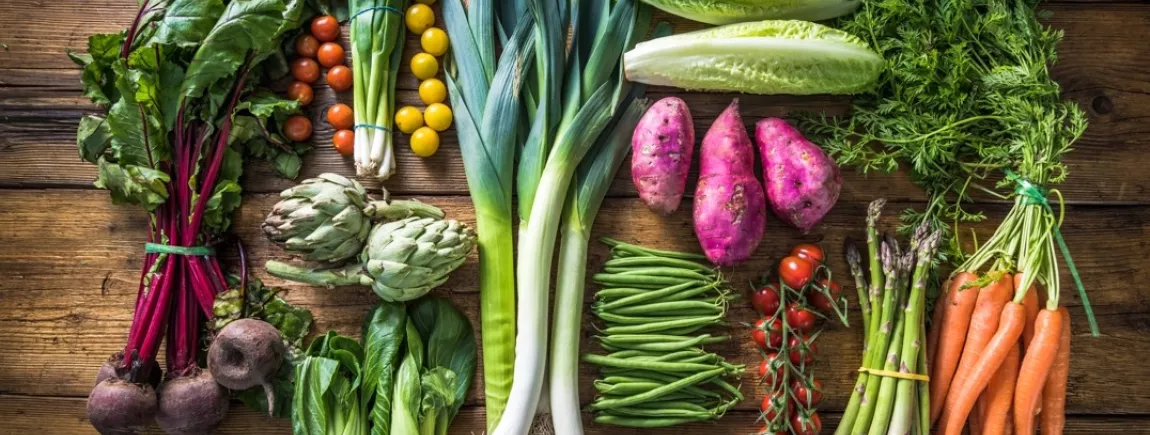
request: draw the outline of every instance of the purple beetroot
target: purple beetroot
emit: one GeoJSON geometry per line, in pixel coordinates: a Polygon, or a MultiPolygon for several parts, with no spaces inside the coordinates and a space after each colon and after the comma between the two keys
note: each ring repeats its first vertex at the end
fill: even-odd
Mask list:
{"type": "Polygon", "coordinates": [[[833,207],[839,197],[842,183],[839,169],[820,147],[804,138],[800,132],[781,118],[766,118],[756,124],[755,137],[760,150],[764,171],[764,183],[772,211],[778,218],[800,230],[804,234],[813,229],[833,207]]]}
{"type": "Polygon", "coordinates": [[[704,137],[700,153],[700,174],[694,200],[694,230],[706,256],[716,265],[729,266],[737,264],[749,258],[757,248],[762,239],[765,229],[765,197],[763,189],[754,173],[754,150],[738,110],[737,98],[715,121],[704,137]]]}
{"type": "Polygon", "coordinates": [[[653,104],[636,126],[632,139],[632,156],[631,169],[633,181],[641,198],[651,210],[662,215],[669,215],[678,208],[686,187],[686,178],[691,165],[695,138],[694,126],[691,114],[686,103],[678,97],[666,97],[653,104]]]}
{"type": "Polygon", "coordinates": [[[90,393],[87,403],[87,414],[90,422],[97,431],[105,435],[120,435],[140,433],[150,425],[157,411],[157,395],[151,385],[135,383],[118,377],[110,377],[97,384],[90,393]]]}
{"type": "Polygon", "coordinates": [[[225,326],[216,336],[208,352],[208,367],[216,382],[232,390],[242,390],[261,385],[265,392],[270,413],[275,409],[274,392],[270,379],[277,371],[285,359],[286,347],[278,330],[273,326],[261,320],[248,318],[234,321],[225,326]]]}
{"type": "Polygon", "coordinates": [[[212,433],[228,414],[228,392],[215,381],[210,373],[192,365],[188,374],[170,378],[161,384],[157,392],[158,400],[158,408],[156,414],[156,420],[162,429],[169,435],[199,435],[212,433]]]}

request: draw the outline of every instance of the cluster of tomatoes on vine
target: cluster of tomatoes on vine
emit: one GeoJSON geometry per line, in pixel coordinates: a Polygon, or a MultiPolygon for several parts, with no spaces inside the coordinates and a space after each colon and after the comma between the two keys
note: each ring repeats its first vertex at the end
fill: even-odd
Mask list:
{"type": "Polygon", "coordinates": [[[837,318],[846,325],[847,301],[843,298],[841,287],[833,281],[830,271],[825,265],[825,254],[817,244],[804,243],[795,246],[789,255],[780,261],[776,274],[752,293],[750,300],[760,318],[752,327],[751,336],[764,358],[758,369],[760,381],[767,393],[760,408],[761,434],[817,434],[821,429],[821,421],[816,408],[822,399],[822,385],[808,370],[818,352],[815,341],[821,332],[817,327],[821,319],[837,318]]]}

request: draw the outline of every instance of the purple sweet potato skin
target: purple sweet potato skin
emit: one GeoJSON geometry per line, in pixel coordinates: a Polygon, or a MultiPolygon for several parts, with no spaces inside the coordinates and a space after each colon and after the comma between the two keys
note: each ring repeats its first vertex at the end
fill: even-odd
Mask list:
{"type": "Polygon", "coordinates": [[[633,181],[641,198],[651,210],[662,215],[668,215],[674,212],[680,204],[686,185],[686,179],[692,161],[695,139],[693,120],[687,105],[682,99],[675,97],[665,97],[651,106],[636,126],[632,139],[632,157],[631,168],[633,181]]]}
{"type": "Polygon", "coordinates": [[[705,135],[700,152],[700,175],[694,198],[694,227],[697,238],[710,261],[720,266],[733,266],[751,257],[761,241],[765,230],[766,201],[764,192],[754,173],[754,150],[738,110],[737,98],[716,120],[705,135]]]}
{"type": "Polygon", "coordinates": [[[764,183],[771,209],[776,216],[806,234],[818,224],[832,208],[839,198],[842,182],[839,169],[832,159],[817,145],[804,138],[800,132],[781,118],[766,118],[756,123],[755,138],[760,150],[764,172],[764,183]]]}

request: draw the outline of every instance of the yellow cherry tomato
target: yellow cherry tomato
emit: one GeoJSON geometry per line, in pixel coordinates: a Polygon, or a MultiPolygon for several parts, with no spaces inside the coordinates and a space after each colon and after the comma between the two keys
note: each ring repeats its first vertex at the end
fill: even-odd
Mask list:
{"type": "Polygon", "coordinates": [[[422,113],[416,108],[412,106],[405,106],[397,111],[395,118],[395,122],[398,129],[402,132],[407,134],[411,134],[424,125],[424,121],[422,113]]]}
{"type": "Polygon", "coordinates": [[[448,36],[442,29],[435,27],[431,27],[423,31],[421,37],[421,46],[424,51],[434,56],[443,56],[447,51],[449,42],[448,36]]]}
{"type": "Polygon", "coordinates": [[[443,131],[450,127],[453,117],[451,109],[447,106],[441,103],[434,103],[425,108],[424,117],[427,126],[437,131],[443,131]]]}
{"type": "Polygon", "coordinates": [[[427,127],[421,127],[414,132],[410,138],[410,147],[415,154],[421,157],[429,157],[435,154],[439,146],[439,137],[436,131],[427,127]]]}
{"type": "Polygon", "coordinates": [[[413,56],[410,63],[411,70],[416,77],[422,80],[430,79],[437,74],[439,65],[437,59],[430,54],[421,52],[413,56]]]}
{"type": "Polygon", "coordinates": [[[419,95],[422,102],[429,105],[436,103],[442,103],[446,98],[446,88],[443,82],[435,78],[431,78],[421,82],[418,88],[419,95]]]}
{"type": "Polygon", "coordinates": [[[435,21],[435,15],[431,8],[425,4],[414,4],[407,9],[405,16],[405,22],[408,29],[414,33],[422,33],[433,25],[435,21]]]}

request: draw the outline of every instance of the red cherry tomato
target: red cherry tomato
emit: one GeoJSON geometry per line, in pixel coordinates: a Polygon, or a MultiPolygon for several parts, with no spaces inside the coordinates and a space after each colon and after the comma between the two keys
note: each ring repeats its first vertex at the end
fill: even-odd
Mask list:
{"type": "Polygon", "coordinates": [[[791,413],[792,409],[792,403],[783,387],[771,392],[768,396],[764,397],[760,410],[763,414],[764,420],[769,425],[774,426],[785,421],[791,413]]]}
{"type": "Polygon", "coordinates": [[[354,124],[354,118],[352,108],[345,104],[341,103],[336,103],[329,107],[326,114],[327,120],[328,122],[334,129],[341,130],[351,129],[354,124]]]}
{"type": "Polygon", "coordinates": [[[301,57],[312,58],[316,57],[319,46],[319,41],[313,36],[309,34],[301,34],[296,40],[295,46],[296,54],[301,57]]]}
{"type": "Polygon", "coordinates": [[[351,88],[352,86],[353,75],[351,70],[347,67],[343,65],[337,65],[330,68],[326,74],[326,80],[329,86],[332,89],[337,92],[342,92],[351,88]]]}
{"type": "Polygon", "coordinates": [[[751,298],[751,302],[754,308],[761,314],[765,316],[772,316],[777,313],[780,305],[780,295],[775,285],[767,285],[753,292],[751,298]]]}
{"type": "Polygon", "coordinates": [[[820,381],[813,379],[797,379],[792,382],[791,389],[795,397],[798,404],[806,408],[811,408],[816,406],[822,401],[822,385],[820,381]]]}
{"type": "Polygon", "coordinates": [[[309,58],[303,58],[302,57],[294,60],[291,65],[291,71],[292,75],[295,79],[309,84],[317,81],[320,75],[319,66],[316,61],[309,58]]]}
{"type": "Polygon", "coordinates": [[[342,64],[344,60],[344,50],[342,46],[335,42],[326,42],[319,46],[317,54],[317,58],[320,64],[329,68],[342,64]]]}
{"type": "Polygon", "coordinates": [[[308,105],[313,101],[314,95],[313,88],[308,84],[301,81],[294,81],[287,87],[287,94],[288,98],[298,101],[302,105],[308,105]]]}
{"type": "Polygon", "coordinates": [[[286,120],[283,126],[283,134],[290,140],[296,142],[302,142],[308,140],[312,133],[312,126],[310,120],[305,116],[298,115],[290,117],[286,120]]]}
{"type": "Polygon", "coordinates": [[[796,256],[789,256],[782,259],[779,265],[779,274],[784,284],[792,289],[801,290],[810,282],[814,273],[814,263],[796,256]]]}
{"type": "Polygon", "coordinates": [[[793,329],[804,334],[811,332],[814,328],[817,321],[817,316],[811,311],[797,302],[793,302],[788,305],[785,316],[788,325],[793,329]]]}
{"type": "Polygon", "coordinates": [[[801,366],[813,363],[815,354],[817,353],[817,346],[809,336],[797,336],[791,336],[788,342],[788,353],[791,363],[795,366],[801,366]]]}
{"type": "Polygon", "coordinates": [[[823,263],[825,260],[825,253],[819,245],[810,243],[803,243],[795,246],[789,255],[805,259],[816,264],[823,263]]]}
{"type": "Polygon", "coordinates": [[[820,433],[821,429],[821,419],[816,411],[801,411],[791,416],[791,427],[795,435],[816,435],[820,433]]]}
{"type": "Polygon", "coordinates": [[[354,152],[354,132],[351,130],[343,129],[337,131],[333,134],[332,141],[333,146],[337,151],[340,154],[344,156],[351,156],[354,152]]]}
{"type": "Polygon", "coordinates": [[[759,376],[761,383],[771,389],[779,386],[778,384],[783,382],[784,377],[787,366],[783,358],[776,352],[772,352],[767,354],[765,358],[759,366],[759,376]]]}
{"type": "Polygon", "coordinates": [[[818,286],[827,289],[828,295],[819,290],[813,290],[808,293],[807,298],[809,303],[819,311],[825,314],[830,314],[835,313],[835,308],[842,296],[842,289],[840,285],[832,280],[823,279],[818,282],[818,286]]]}
{"type": "Polygon", "coordinates": [[[322,42],[330,42],[336,40],[340,34],[340,25],[338,21],[335,17],[328,15],[316,17],[311,24],[310,29],[315,38],[322,42]]]}
{"type": "Polygon", "coordinates": [[[782,332],[783,324],[779,319],[771,320],[769,326],[767,323],[769,319],[759,319],[754,325],[752,332],[752,339],[759,348],[764,350],[773,349],[779,349],[782,345],[782,332]]]}

